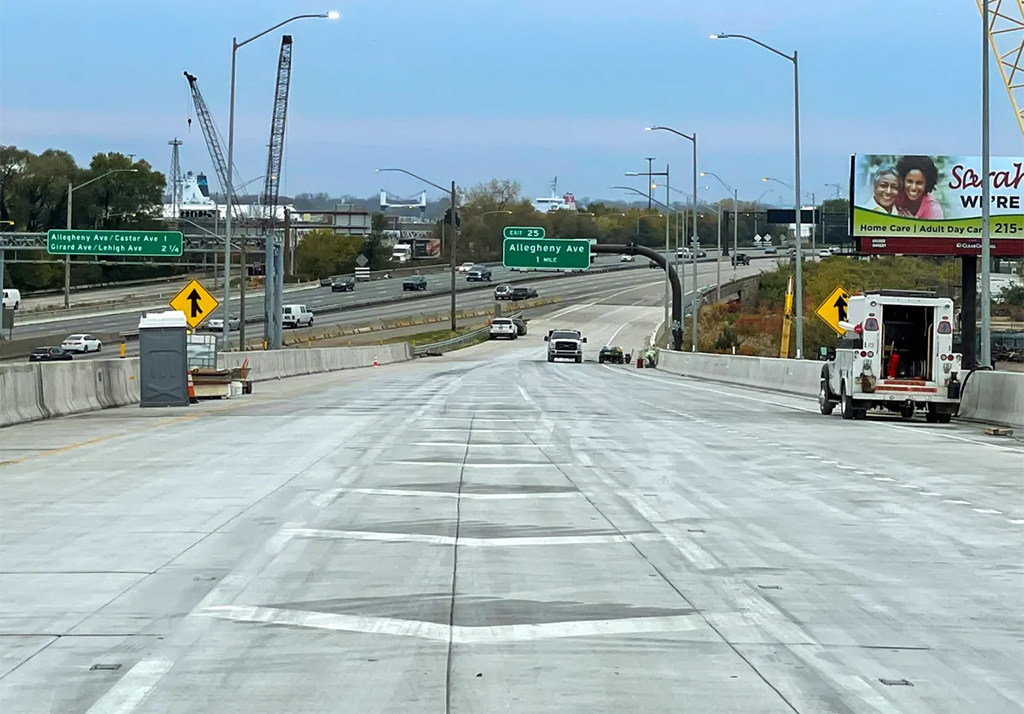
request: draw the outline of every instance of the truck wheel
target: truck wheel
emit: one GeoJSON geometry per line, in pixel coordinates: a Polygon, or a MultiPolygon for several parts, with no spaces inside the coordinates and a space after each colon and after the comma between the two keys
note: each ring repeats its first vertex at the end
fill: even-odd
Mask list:
{"type": "Polygon", "coordinates": [[[947,424],[951,422],[952,414],[950,413],[944,413],[940,412],[936,414],[938,423],[943,424],[947,424]]]}
{"type": "Polygon", "coordinates": [[[822,379],[820,385],[818,399],[820,413],[825,416],[830,416],[833,412],[836,405],[829,398],[829,388],[827,380],[822,379]]]}
{"type": "Polygon", "coordinates": [[[907,421],[912,420],[915,410],[913,404],[908,406],[904,406],[900,408],[900,415],[902,419],[907,421]]]}
{"type": "Polygon", "coordinates": [[[855,412],[852,398],[846,392],[846,385],[844,384],[841,391],[841,415],[844,420],[851,420],[855,418],[855,412]]]}
{"type": "Polygon", "coordinates": [[[582,363],[583,360],[582,355],[579,355],[575,357],[575,361],[577,364],[582,363]]]}

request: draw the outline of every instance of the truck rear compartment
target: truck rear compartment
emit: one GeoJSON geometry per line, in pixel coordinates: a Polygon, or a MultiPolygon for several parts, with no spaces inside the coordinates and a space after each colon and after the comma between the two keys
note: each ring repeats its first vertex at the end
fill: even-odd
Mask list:
{"type": "Polygon", "coordinates": [[[904,305],[885,305],[882,317],[882,361],[880,379],[885,380],[896,380],[894,386],[902,383],[912,387],[915,381],[920,387],[920,380],[931,382],[934,378],[932,359],[934,327],[934,308],[930,306],[904,305]]]}

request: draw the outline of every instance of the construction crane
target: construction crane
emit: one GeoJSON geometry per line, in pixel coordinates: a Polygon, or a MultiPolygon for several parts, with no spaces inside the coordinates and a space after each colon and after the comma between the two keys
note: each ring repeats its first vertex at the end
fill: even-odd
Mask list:
{"type": "Polygon", "coordinates": [[[240,221],[243,217],[243,213],[235,191],[229,190],[227,165],[221,145],[221,139],[210,111],[199,88],[196,77],[185,71],[184,75],[189,83],[193,102],[200,127],[204,136],[219,183],[225,196],[230,196],[231,208],[234,217],[240,221]]]}
{"type": "Polygon", "coordinates": [[[1003,81],[1009,95],[1019,128],[1024,137],[1024,0],[977,0],[979,11],[983,13],[987,3],[989,16],[987,31],[990,45],[996,58],[1003,81]]]}
{"type": "Polygon", "coordinates": [[[291,75],[292,39],[291,35],[283,35],[281,43],[270,130],[269,151],[262,198],[262,216],[261,227],[265,233],[272,233],[276,220],[276,211],[279,195],[287,110],[291,75]]]}

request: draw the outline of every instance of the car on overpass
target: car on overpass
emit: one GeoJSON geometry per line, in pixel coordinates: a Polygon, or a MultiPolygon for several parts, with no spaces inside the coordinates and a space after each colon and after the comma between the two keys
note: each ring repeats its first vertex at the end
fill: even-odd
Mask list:
{"type": "Polygon", "coordinates": [[[622,254],[620,257],[620,262],[625,263],[631,263],[635,262],[635,256],[631,254],[622,254]]]}
{"type": "Polygon", "coordinates": [[[494,293],[494,300],[507,300],[512,298],[512,287],[506,284],[495,286],[494,293]]]}
{"type": "Polygon", "coordinates": [[[625,354],[623,348],[619,346],[606,345],[600,349],[598,363],[607,363],[624,364],[626,360],[625,354]]]}
{"type": "MultiPolygon", "coordinates": [[[[217,332],[223,332],[224,328],[224,320],[221,318],[212,318],[206,322],[207,330],[217,332]]],[[[239,329],[240,325],[240,319],[236,316],[230,316],[228,320],[229,327],[229,331],[235,331],[239,329]]]]}
{"type": "Polygon", "coordinates": [[[355,279],[346,277],[335,279],[331,286],[332,292],[354,292],[355,284],[355,279]]]}
{"type": "Polygon", "coordinates": [[[492,278],[492,272],[490,268],[478,265],[473,267],[467,274],[466,277],[467,282],[480,282],[485,281],[490,282],[492,278]]]}
{"type": "Polygon", "coordinates": [[[510,299],[514,301],[531,299],[539,296],[536,289],[529,287],[521,286],[517,286],[511,289],[510,299]]]}
{"type": "Polygon", "coordinates": [[[744,253],[737,253],[732,256],[732,265],[736,266],[740,265],[749,266],[751,260],[750,256],[744,253]]]}
{"type": "Polygon", "coordinates": [[[474,268],[476,264],[472,262],[468,262],[461,264],[458,268],[458,273],[468,273],[474,268]]]}
{"type": "Polygon", "coordinates": [[[403,279],[402,287],[403,291],[427,291],[427,281],[425,277],[421,275],[416,275],[414,276],[410,276],[403,279]]]}
{"type": "Polygon", "coordinates": [[[65,350],[60,347],[52,347],[45,346],[32,349],[27,360],[31,362],[56,361],[64,361],[73,360],[73,356],[71,352],[65,350]]]}
{"type": "Polygon", "coordinates": [[[505,338],[514,340],[518,338],[519,334],[518,328],[511,318],[494,318],[491,322],[489,334],[489,339],[493,340],[505,338]]]}
{"type": "Polygon", "coordinates": [[[64,350],[70,352],[79,353],[100,352],[102,347],[101,341],[93,336],[88,334],[73,334],[64,339],[60,346],[64,350]]]}
{"type": "Polygon", "coordinates": [[[293,304],[283,306],[282,311],[282,327],[299,328],[304,324],[309,327],[313,326],[314,316],[312,311],[302,304],[293,304]]]}

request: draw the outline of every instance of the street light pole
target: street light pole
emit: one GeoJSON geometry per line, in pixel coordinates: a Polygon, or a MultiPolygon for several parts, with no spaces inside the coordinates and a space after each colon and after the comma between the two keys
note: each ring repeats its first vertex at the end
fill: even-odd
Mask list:
{"type": "Polygon", "coordinates": [[[796,252],[795,283],[796,359],[803,359],[803,300],[802,279],[803,265],[802,251],[801,182],[799,89],[799,72],[798,53],[795,49],[792,55],[788,55],[748,35],[724,34],[711,35],[711,39],[743,39],[758,45],[792,62],[793,66],[794,92],[794,121],[795,203],[796,252]]]}
{"type": "MultiPolygon", "coordinates": [[[[990,279],[991,257],[990,218],[991,184],[990,169],[989,90],[989,2],[984,0],[982,4],[982,47],[983,51],[982,68],[982,122],[981,131],[982,155],[981,159],[982,187],[982,227],[981,270],[981,363],[984,368],[992,367],[991,342],[991,290],[990,279]]],[[[972,284],[971,291],[975,289],[972,284]]]]}
{"type": "MultiPolygon", "coordinates": [[[[112,174],[126,172],[137,173],[139,169],[114,169],[74,187],[70,181],[68,183],[66,217],[66,230],[72,230],[72,208],[73,192],[96,181],[98,181],[112,174]]],[[[64,269],[64,309],[70,308],[70,253],[65,254],[64,269]]]]}
{"type": "MultiPolygon", "coordinates": [[[[652,176],[664,176],[666,180],[666,215],[665,253],[666,265],[672,260],[669,223],[671,213],[669,192],[670,188],[669,173],[669,168],[667,164],[665,172],[654,172],[649,164],[648,172],[644,173],[636,172],[627,172],[625,176],[647,176],[649,208],[653,206],[654,201],[652,192],[654,187],[652,176]]],[[[665,276],[664,325],[670,330],[670,318],[671,284],[668,270],[666,268],[665,276]]],[[[637,219],[637,233],[639,238],[639,223],[640,217],[637,219]]],[[[649,163],[654,159],[648,159],[649,163]]]]}
{"type": "MultiPolygon", "coordinates": [[[[238,49],[289,23],[302,19],[337,19],[341,16],[336,11],[316,14],[302,14],[291,17],[241,42],[237,42],[237,37],[232,38],[227,163],[226,209],[224,265],[224,290],[223,315],[225,328],[223,332],[223,352],[228,350],[230,343],[230,283],[232,220],[232,211],[234,191],[233,183],[233,156],[236,72],[236,57],[238,49]]],[[[239,348],[244,351],[245,343],[245,239],[243,235],[242,244],[242,259],[240,273],[239,339],[239,348]]]]}

